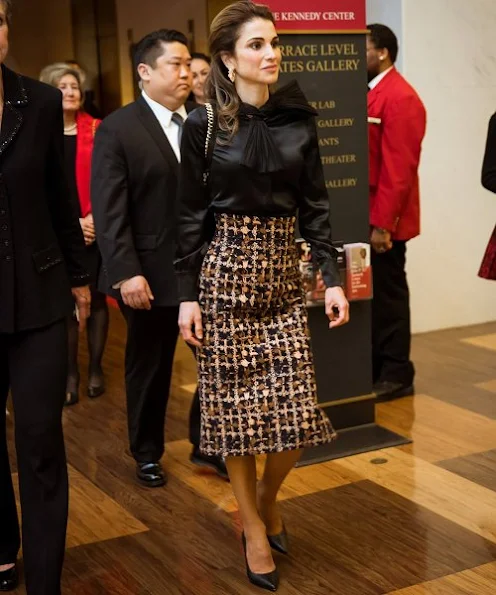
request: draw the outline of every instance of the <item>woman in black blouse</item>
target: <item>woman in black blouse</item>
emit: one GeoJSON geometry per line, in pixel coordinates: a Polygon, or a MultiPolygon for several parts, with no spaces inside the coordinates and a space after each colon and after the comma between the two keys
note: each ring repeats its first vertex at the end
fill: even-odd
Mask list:
{"type": "Polygon", "coordinates": [[[202,410],[202,449],[206,454],[224,456],[243,525],[248,575],[252,582],[271,591],[277,589],[278,575],[269,547],[287,554],[287,535],[275,502],[280,486],[301,455],[301,449],[330,442],[335,435],[329,420],[317,406],[316,388],[305,306],[294,236],[297,210],[301,235],[309,242],[326,284],[326,311],[331,329],[348,321],[348,304],[342,289],[329,225],[329,203],[320,160],[315,120],[315,114],[295,82],[270,95],[268,87],[277,81],[281,56],[273,17],[267,7],[243,0],[226,7],[212,23],[210,42],[212,69],[207,84],[207,95],[213,102],[219,125],[207,191],[201,178],[206,166],[207,108],[196,109],[185,123],[182,146],[177,270],[181,305],[179,322],[183,338],[198,349],[199,382],[202,410]],[[266,470],[257,485],[255,455],[267,454],[266,470]],[[215,212],[215,234],[211,241],[209,212],[215,212]]]}

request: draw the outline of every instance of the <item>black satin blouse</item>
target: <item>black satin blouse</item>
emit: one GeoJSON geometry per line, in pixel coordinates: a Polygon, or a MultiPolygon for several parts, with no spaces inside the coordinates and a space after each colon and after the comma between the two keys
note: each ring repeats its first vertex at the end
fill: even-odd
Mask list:
{"type": "Polygon", "coordinates": [[[229,144],[216,144],[213,154],[208,189],[203,186],[203,175],[206,166],[205,153],[205,142],[207,131],[207,116],[205,107],[200,107],[191,113],[185,123],[182,137],[179,191],[178,245],[175,265],[178,278],[180,301],[198,301],[198,278],[209,236],[209,211],[264,216],[288,216],[297,215],[300,234],[312,246],[312,255],[320,268],[327,287],[341,285],[335,250],[331,243],[331,228],[329,218],[329,201],[320,158],[315,120],[316,113],[310,106],[296,83],[292,83],[272,95],[267,103],[260,109],[246,104],[241,105],[239,115],[239,130],[229,144]]]}

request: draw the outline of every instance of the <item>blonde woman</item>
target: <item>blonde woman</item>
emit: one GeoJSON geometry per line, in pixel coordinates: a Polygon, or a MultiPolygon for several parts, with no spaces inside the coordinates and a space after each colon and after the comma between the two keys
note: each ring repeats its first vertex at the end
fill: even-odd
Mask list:
{"type": "MultiPolygon", "coordinates": [[[[69,183],[71,200],[78,211],[86,245],[87,257],[92,278],[92,312],[87,324],[87,332],[89,359],[88,382],[87,394],[91,398],[95,398],[103,394],[105,390],[102,360],[108,335],[109,313],[105,295],[96,289],[96,281],[101,263],[101,259],[98,247],[95,241],[95,233],[90,196],[91,163],[95,133],[101,122],[82,111],[83,99],[82,83],[80,71],[64,63],[55,63],[44,68],[40,76],[41,81],[59,89],[62,93],[62,100],[64,120],[64,147],[66,175],[69,183]]],[[[78,362],[78,350],[79,336],[77,318],[73,313],[68,322],[69,354],[69,364],[65,406],[73,405],[79,401],[79,388],[80,376],[78,362]]]]}

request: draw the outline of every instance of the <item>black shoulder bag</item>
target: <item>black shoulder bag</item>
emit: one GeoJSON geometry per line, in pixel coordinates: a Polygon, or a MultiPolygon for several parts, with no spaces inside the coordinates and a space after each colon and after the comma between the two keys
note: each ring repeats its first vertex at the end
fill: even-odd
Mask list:
{"type": "MultiPolygon", "coordinates": [[[[216,142],[217,132],[217,118],[215,110],[211,103],[206,103],[205,106],[207,113],[207,118],[208,122],[205,143],[205,166],[203,174],[203,184],[207,202],[210,206],[210,187],[209,183],[211,166],[216,142]]],[[[205,222],[205,235],[207,240],[207,244],[210,244],[215,234],[215,216],[212,209],[210,207],[205,222]]]]}
{"type": "Polygon", "coordinates": [[[209,180],[213,154],[215,148],[217,132],[217,119],[215,109],[211,103],[206,103],[205,106],[207,114],[207,118],[208,122],[205,143],[205,167],[203,175],[203,183],[205,188],[207,189],[209,180]]]}

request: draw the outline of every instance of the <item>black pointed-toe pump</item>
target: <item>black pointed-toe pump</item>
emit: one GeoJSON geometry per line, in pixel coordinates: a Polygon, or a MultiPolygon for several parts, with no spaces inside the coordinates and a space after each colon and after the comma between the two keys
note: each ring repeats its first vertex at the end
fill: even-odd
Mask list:
{"type": "Polygon", "coordinates": [[[268,590],[274,592],[277,590],[279,583],[279,573],[277,568],[272,572],[263,574],[259,574],[252,572],[249,566],[247,558],[246,549],[246,538],[243,532],[242,537],[243,548],[245,556],[246,568],[248,578],[252,584],[263,589],[268,590]]]}

